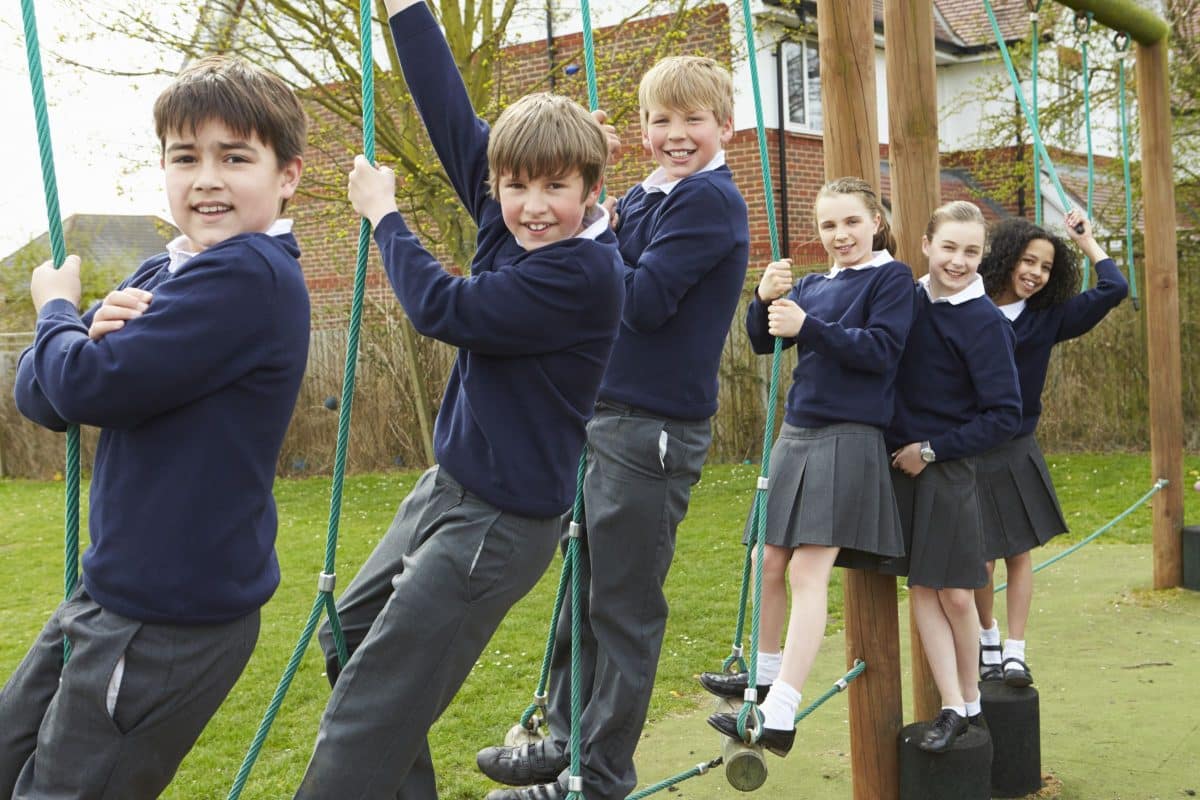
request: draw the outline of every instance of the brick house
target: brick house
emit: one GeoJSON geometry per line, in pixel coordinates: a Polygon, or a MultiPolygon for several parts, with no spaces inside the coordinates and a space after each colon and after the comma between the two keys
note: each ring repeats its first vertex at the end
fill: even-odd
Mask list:
{"type": "MultiPolygon", "coordinates": [[[[770,246],[755,122],[756,114],[739,4],[700,5],[687,11],[676,29],[669,14],[627,19],[639,2],[614,0],[593,13],[601,107],[618,108],[617,121],[628,150],[609,177],[609,186],[618,193],[646,175],[654,165],[642,153],[633,96],[640,74],[659,52],[708,54],[731,64],[736,86],[735,133],[726,155],[751,211],[752,265],[769,259],[770,246]]],[[[781,248],[800,263],[816,263],[825,258],[811,230],[811,203],[824,178],[821,105],[814,2],[761,0],[755,4],[757,63],[781,248]]],[[[1001,182],[993,172],[979,169],[981,164],[1016,163],[1028,158],[1029,148],[1010,141],[981,143],[978,123],[984,114],[1000,114],[1015,105],[986,15],[977,0],[935,0],[934,9],[943,199],[973,199],[990,219],[1033,211],[1031,169],[1022,165],[1028,186],[1001,182]]],[[[514,43],[505,49],[493,75],[498,92],[509,97],[549,87],[587,102],[578,10],[562,10],[548,19],[535,15],[508,29],[514,43]]],[[[305,266],[317,306],[346,307],[357,239],[350,230],[329,235],[329,208],[325,203],[300,202],[295,209],[298,235],[305,249],[305,266]]],[[[1053,73],[1058,80],[1043,82],[1042,93],[1050,102],[1079,87],[1078,35],[1073,30],[1071,16],[1060,8],[1056,18],[1043,12],[1042,75],[1053,73]]],[[[1058,124],[1042,132],[1072,203],[1083,204],[1087,194],[1079,125],[1058,124]]],[[[890,183],[887,156],[887,87],[883,55],[882,0],[875,0],[877,92],[883,196],[889,205],[890,183]]],[[[1102,167],[1119,155],[1115,103],[1092,109],[1098,165],[1102,167]]],[[[1011,46],[1029,37],[1029,15],[1024,0],[995,0],[994,5],[1003,35],[1011,46]]],[[[1092,93],[1101,93],[1112,76],[1113,53],[1106,30],[1091,33],[1092,93]]],[[[1059,222],[1065,211],[1044,172],[1041,186],[1047,223],[1059,222]]],[[[1124,202],[1118,188],[1106,183],[1098,189],[1097,215],[1124,202]]],[[[382,292],[381,275],[372,269],[370,288],[382,292]]]]}

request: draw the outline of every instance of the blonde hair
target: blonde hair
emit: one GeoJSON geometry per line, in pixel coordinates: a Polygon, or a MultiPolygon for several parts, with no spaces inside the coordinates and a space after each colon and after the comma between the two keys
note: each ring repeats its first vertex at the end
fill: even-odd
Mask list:
{"type": "Polygon", "coordinates": [[[640,83],[638,94],[642,124],[647,123],[650,107],[685,111],[711,110],[720,126],[733,118],[733,84],[730,72],[712,58],[696,56],[674,56],[661,59],[645,73],[640,83]]]}
{"type": "Polygon", "coordinates": [[[487,149],[490,189],[493,196],[498,197],[499,178],[503,175],[518,175],[530,178],[557,177],[578,170],[584,182],[584,197],[601,181],[608,158],[608,146],[604,131],[587,110],[569,98],[545,92],[525,95],[503,111],[492,128],[487,149]]]}
{"type": "Polygon", "coordinates": [[[832,197],[838,195],[857,195],[868,211],[879,217],[879,226],[872,239],[872,249],[876,251],[885,250],[894,254],[898,247],[883,207],[874,190],[866,181],[858,177],[842,177],[824,184],[818,192],[814,204],[815,212],[816,201],[824,197],[832,197]]]}
{"type": "Polygon", "coordinates": [[[974,204],[968,201],[960,200],[946,203],[937,208],[933,213],[926,228],[925,235],[926,240],[931,242],[937,231],[942,225],[949,222],[970,223],[976,223],[984,227],[986,236],[986,221],[980,209],[974,204]]]}

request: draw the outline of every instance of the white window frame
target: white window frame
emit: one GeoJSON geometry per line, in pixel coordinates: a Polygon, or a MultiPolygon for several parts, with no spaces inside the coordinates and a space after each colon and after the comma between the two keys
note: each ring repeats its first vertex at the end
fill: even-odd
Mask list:
{"type": "Polygon", "coordinates": [[[812,116],[810,79],[806,69],[800,77],[803,83],[802,92],[805,119],[804,123],[793,121],[791,111],[791,94],[793,75],[788,66],[799,50],[806,68],[809,62],[809,50],[815,56],[817,52],[817,39],[807,37],[799,40],[784,42],[782,48],[784,84],[783,89],[785,101],[784,112],[786,116],[785,125],[786,130],[796,132],[819,135],[823,134],[823,108],[821,104],[820,77],[816,76],[816,95],[820,119],[815,126],[811,124],[812,116]]]}

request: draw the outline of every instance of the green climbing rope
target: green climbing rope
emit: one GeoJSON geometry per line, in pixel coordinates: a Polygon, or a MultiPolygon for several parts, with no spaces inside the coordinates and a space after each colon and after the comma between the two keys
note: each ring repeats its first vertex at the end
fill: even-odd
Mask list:
{"type": "MultiPolygon", "coordinates": [[[[581,679],[582,581],[581,554],[584,510],[583,487],[586,468],[587,449],[585,445],[578,467],[576,493],[568,542],[567,556],[564,561],[564,571],[570,568],[572,597],[571,608],[570,740],[568,790],[567,800],[583,800],[581,769],[581,734],[582,690],[581,679]]],[[[581,9],[584,55],[589,110],[594,111],[599,107],[595,60],[594,41],[589,0],[581,0],[581,9]]],[[[548,642],[547,656],[551,647],[548,642]]]]}
{"type": "MultiPolygon", "coordinates": [[[[41,59],[35,11],[33,0],[22,0],[21,5],[28,66],[32,94],[52,257],[56,269],[61,267],[66,257],[66,248],[60,209],[41,59]]],[[[80,433],[78,425],[70,424],[66,432],[64,519],[64,597],[68,598],[74,593],[78,580],[78,555],[80,504],[80,433]]],[[[71,642],[64,636],[63,647],[64,663],[70,658],[71,642]]]]}
{"type": "MultiPolygon", "coordinates": [[[[1025,119],[1029,123],[1036,155],[1044,162],[1045,168],[1065,212],[1071,206],[1041,136],[1037,121],[1036,114],[1025,97],[1008,48],[1003,36],[992,5],[991,0],[983,0],[984,6],[996,43],[1005,65],[1015,95],[1025,119]]],[[[1040,197],[1040,185],[1037,193],[1040,197]]]]}
{"type": "MultiPolygon", "coordinates": [[[[1087,189],[1087,215],[1090,221],[1093,217],[1095,178],[1095,169],[1091,114],[1089,53],[1089,35],[1094,14],[1090,12],[1076,14],[1075,27],[1082,39],[1081,52],[1082,84],[1084,108],[1084,120],[1086,139],[1088,177],[1087,189]]],[[[1091,260],[1085,256],[1083,260],[1082,286],[1085,290],[1089,284],[1091,260]]]]}
{"type": "MultiPolygon", "coordinates": [[[[774,348],[761,465],[754,502],[755,537],[754,542],[756,558],[748,683],[750,687],[757,686],[757,667],[760,623],[761,594],[766,532],[766,502],[770,457],[778,394],[782,346],[782,339],[777,337],[774,348]]],[[[774,205],[774,195],[769,162],[756,55],[755,31],[749,0],[743,0],[742,7],[753,96],[755,102],[756,126],[772,260],[780,259],[780,252],[774,205]]],[[[761,735],[763,717],[756,700],[745,702],[738,714],[737,731],[747,743],[755,743],[761,735]],[[752,715],[755,719],[753,729],[749,731],[747,723],[752,715]]]]}
{"type": "MultiPolygon", "coordinates": [[[[1032,572],[1036,573],[1070,555],[1091,542],[1109,530],[1135,510],[1147,502],[1157,493],[1169,485],[1169,480],[1159,478],[1150,490],[1129,507],[1114,518],[1084,539],[1067,549],[1033,568],[1032,572]]],[[[994,593],[998,593],[1007,587],[1007,582],[994,587],[994,593]]]]}
{"type": "MultiPolygon", "coordinates": [[[[333,596],[335,585],[335,561],[353,401],[359,339],[366,280],[371,228],[366,218],[360,220],[357,259],[352,298],[343,383],[327,531],[324,569],[318,579],[318,592],[303,630],[228,794],[228,800],[239,798],[264,742],[289,688],[323,612],[328,615],[340,665],[344,666],[348,658],[348,652],[333,596]]],[[[375,159],[374,60],[372,50],[372,5],[369,0],[361,0],[359,14],[361,49],[363,154],[373,164],[375,159]]]]}
{"type": "Polygon", "coordinates": [[[1140,307],[1135,270],[1133,239],[1134,220],[1133,216],[1130,153],[1130,141],[1126,93],[1126,61],[1130,39],[1127,33],[1117,32],[1114,37],[1114,44],[1118,53],[1119,103],[1124,183],[1125,215],[1125,247],[1124,252],[1127,269],[1131,302],[1137,311],[1140,307]]]}
{"type": "MultiPolygon", "coordinates": [[[[1031,74],[1032,122],[1036,126],[1039,120],[1038,92],[1039,72],[1039,47],[1040,43],[1039,26],[1039,14],[1042,0],[1027,0],[1027,6],[1030,10],[1031,40],[1031,74]]],[[[1043,205],[1041,191],[1040,157],[1036,148],[1033,152],[1033,183],[1035,206],[1035,222],[1040,225],[1043,221],[1043,205]]]]}

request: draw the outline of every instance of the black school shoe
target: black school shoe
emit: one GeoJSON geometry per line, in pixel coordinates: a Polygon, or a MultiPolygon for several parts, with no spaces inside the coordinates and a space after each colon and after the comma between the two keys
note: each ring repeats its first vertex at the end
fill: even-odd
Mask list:
{"type": "MultiPolygon", "coordinates": [[[[777,756],[785,757],[792,748],[795,737],[795,730],[782,730],[763,727],[758,744],[777,756]]],[[[743,741],[737,729],[738,715],[729,713],[718,713],[707,717],[708,724],[724,735],[738,741],[743,741]]]]}
{"type": "Polygon", "coordinates": [[[1004,683],[1010,687],[1023,688],[1031,686],[1033,682],[1032,676],[1026,664],[1020,659],[1011,657],[1004,660],[1002,664],[1004,683]]]}
{"type": "Polygon", "coordinates": [[[485,800],[565,800],[569,793],[556,781],[548,783],[519,788],[498,789],[490,791],[485,800]]]}
{"type": "MultiPolygon", "coordinates": [[[[734,673],[722,672],[704,672],[699,677],[699,681],[704,688],[712,694],[721,697],[742,700],[748,685],[748,672],[738,672],[734,673]]],[[[770,689],[771,684],[758,684],[756,688],[758,693],[757,702],[762,703],[770,689]]]]}
{"type": "Polygon", "coordinates": [[[477,766],[488,778],[512,786],[530,786],[554,783],[568,764],[567,754],[552,752],[553,746],[543,739],[531,744],[527,743],[517,746],[495,746],[485,748],[477,753],[477,766]]]}
{"type": "Polygon", "coordinates": [[[1000,681],[1004,680],[1004,671],[1000,663],[991,664],[983,662],[983,652],[993,652],[997,653],[997,658],[1002,652],[1002,648],[1000,645],[980,644],[980,660],[979,665],[981,682],[994,681],[1000,681]]]}
{"type": "Polygon", "coordinates": [[[928,752],[940,753],[949,749],[957,738],[968,730],[969,724],[967,719],[952,709],[945,708],[941,711],[931,727],[925,734],[918,744],[919,748],[928,752]]]}

